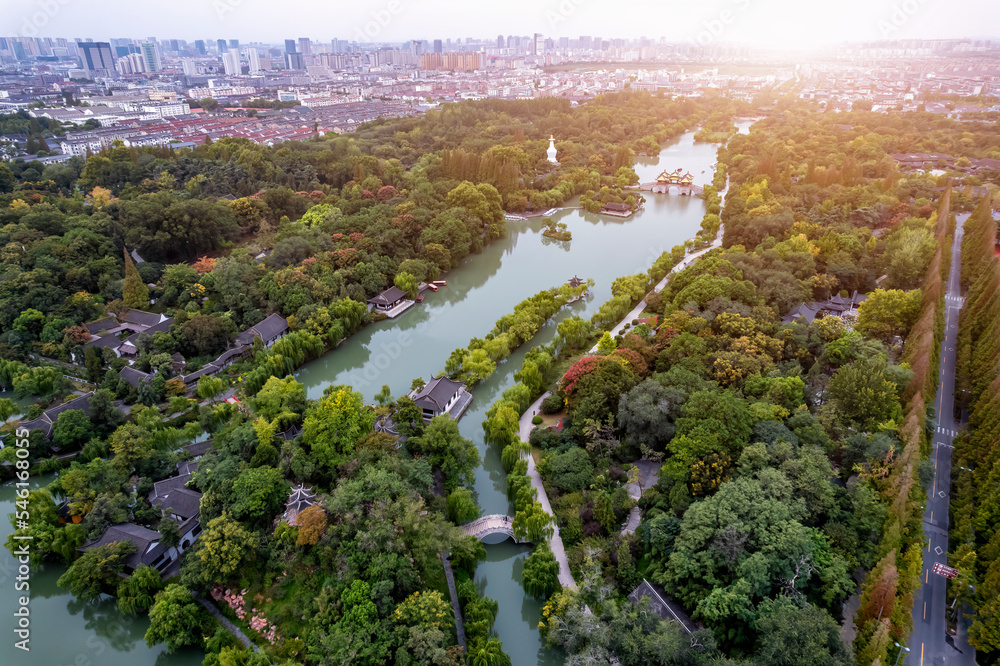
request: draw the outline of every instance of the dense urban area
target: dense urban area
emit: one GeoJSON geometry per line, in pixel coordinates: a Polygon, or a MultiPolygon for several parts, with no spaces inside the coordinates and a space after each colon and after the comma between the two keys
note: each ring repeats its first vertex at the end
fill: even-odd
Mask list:
{"type": "MultiPolygon", "coordinates": [[[[502,666],[532,663],[739,666],[1000,663],[1000,125],[1000,41],[918,40],[855,43],[803,56],[730,45],[533,34],[394,43],[296,38],[270,45],[236,40],[0,38],[0,477],[10,518],[0,536],[37,576],[52,575],[43,600],[108,645],[85,663],[228,666],[373,664],[502,666]],[[606,239],[651,219],[666,235],[644,241],[645,263],[622,259],[606,239]],[[518,260],[516,299],[484,296],[470,271],[494,281],[518,260]],[[578,257],[578,268],[554,281],[526,252],[578,257]],[[482,572],[503,559],[505,580],[482,572]],[[494,600],[497,584],[521,592],[494,600]]],[[[72,663],[80,648],[54,642],[51,663],[72,663]]],[[[33,606],[32,650],[44,641],[41,610],[33,606]]]]}

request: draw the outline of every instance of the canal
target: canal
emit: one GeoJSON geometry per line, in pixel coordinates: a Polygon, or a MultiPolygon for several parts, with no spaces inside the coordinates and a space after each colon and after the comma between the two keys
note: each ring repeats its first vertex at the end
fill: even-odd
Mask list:
{"type": "MultiPolygon", "coordinates": [[[[695,235],[705,211],[704,201],[697,198],[647,194],[645,207],[628,220],[569,210],[556,213],[552,218],[566,223],[574,238],[567,244],[543,239],[541,218],[507,222],[507,237],[493,242],[481,253],[466,258],[446,276],[448,285],[437,293],[425,292],[425,302],[397,319],[364,328],[331,353],[304,366],[296,375],[306,386],[309,398],[318,398],[330,384],[350,384],[371,400],[384,384],[389,386],[394,397],[405,393],[416,376],[427,380],[442,370],[451,351],[489,332],[498,318],[512,310],[516,304],[543,289],[560,285],[575,275],[596,280],[592,297],[563,309],[531,341],[500,364],[493,375],[474,389],[474,401],[460,422],[461,434],[477,443],[484,464],[475,473],[474,488],[483,514],[512,513],[506,493],[506,476],[497,451],[484,445],[482,425],[489,406],[510,386],[528,348],[550,342],[562,317],[578,315],[588,319],[611,295],[611,282],[622,275],[646,271],[659,255],[695,235]]],[[[545,647],[537,629],[542,604],[525,593],[520,583],[523,563],[531,549],[508,542],[487,546],[487,558],[477,569],[476,581],[482,592],[500,603],[495,629],[514,664],[561,665],[563,656],[545,647]]],[[[651,181],[664,170],[690,170],[696,184],[711,183],[718,144],[695,143],[691,131],[664,144],[659,156],[636,159],[635,169],[642,183],[651,181]]],[[[751,123],[739,123],[742,132],[751,123]]]]}
{"type": "MultiPolygon", "coordinates": [[[[592,298],[567,307],[542,329],[529,346],[551,342],[558,321],[571,314],[589,318],[610,295],[611,281],[621,275],[643,271],[662,253],[696,234],[705,210],[703,200],[646,193],[646,207],[630,219],[607,218],[572,209],[552,216],[567,224],[574,237],[568,244],[543,240],[541,219],[507,222],[508,236],[491,244],[482,253],[468,257],[447,276],[448,286],[437,293],[426,293],[425,302],[397,319],[366,327],[329,354],[303,367],[296,375],[315,399],[331,384],[351,384],[370,399],[387,383],[396,397],[408,390],[413,377],[428,379],[441,370],[450,352],[485,334],[520,301],[543,289],[563,284],[573,275],[596,280],[592,298]]],[[[0,640],[0,664],[44,664],[48,666],[198,666],[203,655],[191,650],[168,655],[162,647],[148,648],[143,638],[149,620],[120,615],[110,597],[91,604],[80,604],[55,583],[65,568],[49,564],[31,574],[31,654],[14,649],[12,633],[0,640]]],[[[487,546],[487,559],[477,568],[476,581],[483,593],[500,602],[495,628],[514,664],[562,664],[561,655],[544,647],[537,630],[541,604],[523,592],[520,573],[530,548],[508,542],[487,546]]],[[[485,447],[481,427],[487,409],[513,381],[528,347],[522,347],[500,364],[495,373],[475,389],[475,399],[460,423],[462,434],[477,443],[484,463],[476,472],[474,488],[484,513],[510,513],[505,476],[497,451],[485,447]]],[[[666,143],[658,157],[638,159],[635,168],[642,182],[652,181],[663,169],[690,171],[700,185],[711,181],[717,144],[694,144],[692,131],[666,143]]],[[[14,589],[15,562],[5,547],[0,554],[0,614],[9,619],[16,607],[14,589]]],[[[0,486],[0,542],[5,541],[12,529],[6,515],[14,510],[14,486],[9,483],[0,486]]],[[[34,477],[34,488],[50,483],[52,475],[34,477]]]]}

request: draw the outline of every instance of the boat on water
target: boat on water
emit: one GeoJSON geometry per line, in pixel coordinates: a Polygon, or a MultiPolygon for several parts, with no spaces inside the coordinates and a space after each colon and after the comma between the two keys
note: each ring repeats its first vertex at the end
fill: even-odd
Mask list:
{"type": "Polygon", "coordinates": [[[434,285],[438,287],[443,287],[447,286],[447,282],[443,280],[438,280],[436,281],[432,281],[430,284],[434,285]]]}
{"type": "Polygon", "coordinates": [[[429,283],[427,286],[431,291],[436,292],[438,291],[438,286],[433,283],[429,283]]]}

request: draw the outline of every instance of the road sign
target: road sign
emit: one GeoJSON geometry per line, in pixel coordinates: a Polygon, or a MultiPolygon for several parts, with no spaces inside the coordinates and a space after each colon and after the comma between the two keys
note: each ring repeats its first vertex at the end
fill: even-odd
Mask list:
{"type": "Polygon", "coordinates": [[[932,572],[938,575],[951,579],[957,577],[959,573],[958,570],[938,562],[934,562],[932,569],[932,572]]]}

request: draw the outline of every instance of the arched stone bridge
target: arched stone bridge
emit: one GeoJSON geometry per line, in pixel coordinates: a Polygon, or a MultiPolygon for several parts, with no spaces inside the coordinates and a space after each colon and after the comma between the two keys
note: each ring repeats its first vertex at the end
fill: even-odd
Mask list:
{"type": "Polygon", "coordinates": [[[485,516],[461,526],[465,535],[473,536],[481,541],[486,537],[492,535],[504,535],[511,538],[517,543],[527,543],[529,542],[517,539],[512,528],[512,518],[502,514],[494,514],[485,516]]]}

